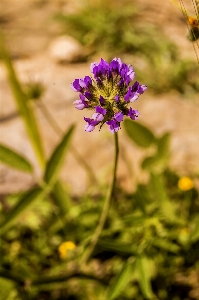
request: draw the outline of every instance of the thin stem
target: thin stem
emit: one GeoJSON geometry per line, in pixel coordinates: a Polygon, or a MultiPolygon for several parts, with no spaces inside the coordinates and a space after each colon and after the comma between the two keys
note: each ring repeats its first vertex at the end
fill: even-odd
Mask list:
{"type": "Polygon", "coordinates": [[[38,278],[32,280],[32,278],[26,278],[7,270],[0,269],[0,276],[3,278],[11,280],[16,283],[22,286],[25,286],[26,282],[29,282],[30,286],[37,286],[37,287],[43,284],[57,283],[66,281],[72,279],[72,278],[89,279],[97,281],[105,285],[109,284],[108,283],[107,281],[92,274],[85,273],[81,271],[75,271],[75,272],[64,275],[47,276],[41,277],[43,276],[38,276],[38,278]]]}
{"type": "Polygon", "coordinates": [[[115,186],[116,182],[116,176],[118,161],[119,149],[118,138],[118,134],[116,133],[114,133],[115,149],[114,166],[113,173],[112,182],[108,190],[105,200],[102,212],[100,217],[99,222],[93,235],[89,246],[84,254],[82,259],[82,263],[86,263],[93,252],[100,236],[104,226],[108,213],[111,201],[114,195],[115,186]]]}

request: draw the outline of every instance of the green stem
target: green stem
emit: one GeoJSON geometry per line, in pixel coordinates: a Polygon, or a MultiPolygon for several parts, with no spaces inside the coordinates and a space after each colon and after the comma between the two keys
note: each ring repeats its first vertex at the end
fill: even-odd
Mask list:
{"type": "Polygon", "coordinates": [[[22,277],[10,271],[0,269],[0,277],[11,280],[16,283],[20,285],[25,286],[26,281],[27,283],[28,281],[31,286],[37,286],[44,284],[56,283],[63,282],[69,280],[73,278],[87,279],[94,280],[100,282],[105,285],[109,284],[108,283],[107,281],[102,278],[98,277],[93,274],[88,274],[81,271],[76,271],[72,273],[64,275],[47,276],[43,277],[41,276],[36,279],[22,277]]]}
{"type": "Polygon", "coordinates": [[[118,161],[119,149],[118,138],[118,134],[116,133],[114,133],[115,149],[114,166],[113,173],[112,182],[106,196],[102,212],[100,217],[99,222],[93,235],[91,240],[90,244],[84,254],[82,259],[82,263],[86,263],[91,256],[95,248],[102,231],[107,217],[111,201],[114,195],[115,186],[116,182],[116,176],[118,161]]]}

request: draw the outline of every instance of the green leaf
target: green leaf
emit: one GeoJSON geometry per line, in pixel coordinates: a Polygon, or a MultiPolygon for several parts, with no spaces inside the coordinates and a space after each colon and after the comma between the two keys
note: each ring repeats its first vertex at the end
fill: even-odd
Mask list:
{"type": "Polygon", "coordinates": [[[1,296],[1,300],[13,299],[15,298],[11,297],[10,296],[14,295],[14,297],[17,293],[15,289],[15,284],[10,280],[4,278],[0,278],[0,286],[1,296]]]}
{"type": "Polygon", "coordinates": [[[54,150],[47,164],[46,169],[44,176],[44,179],[47,184],[52,186],[57,180],[58,175],[64,161],[65,156],[67,148],[73,132],[74,130],[74,125],[72,125],[67,132],[63,137],[61,141],[58,145],[54,150]]]}
{"type": "Polygon", "coordinates": [[[153,295],[151,284],[151,279],[150,268],[148,259],[144,256],[141,256],[137,258],[136,263],[136,267],[138,274],[139,285],[144,298],[148,299],[152,299],[153,295]]]}
{"type": "Polygon", "coordinates": [[[156,155],[147,157],[143,160],[141,165],[143,169],[154,173],[162,173],[165,168],[167,165],[167,161],[166,157],[159,156],[157,153],[156,155]]]}
{"type": "Polygon", "coordinates": [[[165,250],[169,252],[174,253],[174,254],[179,252],[180,251],[180,247],[178,245],[171,242],[165,239],[161,239],[156,237],[152,242],[153,245],[163,250],[165,250]]]}
{"type": "Polygon", "coordinates": [[[98,249],[99,248],[121,254],[130,255],[135,255],[137,252],[137,247],[132,245],[133,244],[129,244],[118,241],[107,240],[99,239],[97,245],[100,246],[96,248],[98,249]]]}
{"type": "Polygon", "coordinates": [[[127,120],[124,121],[124,125],[127,135],[139,146],[145,148],[149,147],[151,144],[155,142],[155,137],[151,131],[146,127],[135,121],[127,120]]]}
{"type": "Polygon", "coordinates": [[[163,159],[168,158],[169,152],[170,141],[171,135],[168,131],[167,133],[163,134],[163,136],[158,139],[157,140],[157,149],[158,149],[157,153],[158,157],[163,159]]]}
{"type": "Polygon", "coordinates": [[[159,161],[159,157],[155,156],[149,156],[145,158],[144,159],[142,162],[141,166],[144,170],[153,171],[154,171],[155,167],[156,167],[160,160],[159,161]]]}
{"type": "Polygon", "coordinates": [[[1,233],[4,233],[8,228],[14,224],[21,215],[23,213],[28,209],[30,209],[30,206],[36,201],[40,199],[44,196],[45,191],[40,188],[34,188],[23,194],[22,195],[19,201],[6,216],[5,219],[1,225],[0,223],[1,233]]]}
{"type": "Polygon", "coordinates": [[[128,261],[124,263],[121,269],[115,276],[111,281],[111,282],[106,291],[106,299],[112,300],[116,298],[121,295],[121,294],[124,290],[128,284],[130,279],[131,279],[132,267],[132,266],[128,261]]]}
{"type": "Polygon", "coordinates": [[[153,194],[154,198],[157,202],[161,212],[162,212],[163,216],[166,217],[166,221],[173,223],[174,222],[178,222],[178,219],[175,214],[175,209],[174,205],[170,200],[167,193],[165,186],[164,181],[161,175],[160,174],[158,175],[151,173],[151,178],[149,184],[150,189],[153,194]]]}
{"type": "Polygon", "coordinates": [[[167,164],[168,159],[169,155],[170,135],[170,133],[165,133],[161,138],[157,139],[156,140],[157,151],[155,155],[147,157],[143,160],[142,165],[141,165],[143,169],[154,172],[159,173],[163,171],[163,170],[167,164]]]}
{"type": "Polygon", "coordinates": [[[192,243],[194,243],[199,240],[199,216],[195,216],[191,222],[192,232],[191,230],[190,238],[192,243]]]}
{"type": "Polygon", "coordinates": [[[53,188],[51,193],[53,198],[55,202],[59,208],[60,210],[60,214],[63,215],[64,215],[69,212],[69,211],[71,207],[71,201],[70,196],[66,190],[62,182],[58,181],[57,181],[53,187],[53,188]]]}
{"type": "Polygon", "coordinates": [[[45,163],[45,160],[43,148],[36,118],[34,114],[34,112],[28,100],[28,97],[24,92],[15,72],[13,65],[6,48],[4,44],[3,36],[0,30],[0,55],[5,66],[7,71],[8,76],[8,80],[13,93],[14,99],[17,105],[19,111],[24,122],[26,129],[28,135],[33,147],[41,166],[43,167],[45,163]]]}
{"type": "Polygon", "coordinates": [[[32,173],[33,172],[33,168],[32,166],[23,156],[4,145],[0,144],[0,161],[12,167],[13,168],[26,172],[32,173]]]}

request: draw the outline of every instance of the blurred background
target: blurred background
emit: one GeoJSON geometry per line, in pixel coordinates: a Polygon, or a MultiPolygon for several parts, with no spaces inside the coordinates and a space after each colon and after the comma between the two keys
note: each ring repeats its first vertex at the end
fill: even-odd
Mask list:
{"type": "MultiPolygon", "coordinates": [[[[89,164],[98,169],[98,174],[104,176],[111,154],[111,137],[106,129],[102,129],[102,133],[95,132],[88,134],[84,132],[84,122],[83,117],[87,113],[77,112],[73,107],[73,102],[78,96],[68,87],[74,79],[90,74],[89,66],[92,61],[98,61],[102,57],[109,60],[115,57],[120,57],[127,63],[132,64],[135,68],[137,79],[148,86],[147,92],[135,104],[135,108],[141,111],[140,121],[148,125],[158,133],[168,130],[173,132],[172,141],[172,165],[182,172],[197,170],[199,156],[197,148],[198,138],[198,94],[199,84],[197,59],[191,42],[188,38],[188,32],[185,18],[182,13],[168,1],[161,3],[142,1],[73,1],[73,3],[66,1],[1,1],[1,13],[0,20],[4,38],[18,75],[23,84],[29,86],[37,84],[42,86],[41,95],[34,95],[41,98],[34,103],[40,124],[46,155],[48,156],[60,136],[49,124],[41,110],[39,102],[44,104],[57,122],[60,129],[65,130],[73,121],[78,124],[73,143],[78,146],[80,153],[87,158],[89,164]],[[100,154],[97,161],[95,153],[96,145],[100,154]]],[[[7,79],[5,68],[1,67],[1,140],[25,154],[34,162],[34,155],[27,140],[24,127],[20,118],[16,115],[17,111],[7,79]]],[[[1,178],[5,191],[15,191],[19,188],[32,184],[31,178],[23,174],[19,174],[2,167],[1,178]]],[[[79,176],[70,176],[64,172],[65,179],[77,190],[81,191],[85,189],[86,174],[71,156],[69,169],[79,176]],[[82,178],[76,182],[75,178],[82,178]]],[[[193,16],[193,7],[191,1],[184,2],[188,12],[193,16]]],[[[139,159],[140,151],[131,150],[134,154],[134,164],[139,159]]],[[[125,166],[121,166],[121,178],[126,174],[125,166]]]]}
{"type": "MultiPolygon", "coordinates": [[[[126,219],[124,228],[118,215],[112,212],[109,222],[110,232],[105,232],[111,241],[120,236],[122,241],[134,243],[135,226],[147,228],[143,236],[135,238],[138,244],[142,241],[139,254],[146,250],[145,255],[139,266],[145,265],[145,256],[150,257],[148,267],[141,269],[141,275],[151,268],[153,274],[140,279],[140,288],[136,275],[127,289],[131,292],[122,294],[111,287],[107,299],[193,299],[199,299],[199,251],[198,238],[199,224],[198,213],[199,139],[198,135],[199,125],[199,65],[197,59],[199,55],[198,39],[193,43],[193,37],[184,15],[178,8],[169,1],[141,0],[94,0],[52,0],[0,0],[0,21],[2,40],[0,55],[0,144],[17,153],[27,160],[35,172],[30,172],[16,163],[2,152],[1,156],[0,175],[1,224],[3,229],[2,246],[2,276],[0,286],[8,286],[3,299],[103,299],[103,288],[99,287],[99,294],[95,295],[93,286],[80,281],[65,286],[36,288],[29,288],[29,280],[35,280],[38,274],[57,276],[64,273],[66,262],[61,256],[59,248],[65,241],[70,241],[69,249],[80,245],[79,253],[96,226],[102,206],[97,200],[102,199],[111,176],[114,149],[113,137],[106,128],[89,133],[84,132],[84,116],[90,117],[89,112],[76,111],[72,103],[78,96],[69,87],[73,80],[90,74],[90,63],[104,58],[109,61],[118,56],[126,63],[133,65],[139,82],[148,86],[147,90],[132,107],[140,111],[139,123],[140,136],[146,143],[130,135],[127,123],[119,132],[120,154],[118,176],[118,196],[125,201],[119,204],[119,213],[123,218],[129,208],[132,214],[140,210],[147,216],[147,225],[143,225],[142,220],[135,224],[126,219]],[[20,115],[20,105],[16,95],[22,89],[29,108],[34,113],[46,161],[48,160],[64,134],[72,124],[76,125],[66,159],[62,161],[62,165],[59,176],[67,192],[61,192],[61,202],[65,202],[65,197],[71,201],[62,213],[60,204],[46,200],[46,196],[32,209],[25,213],[22,209],[13,216],[12,210],[19,202],[24,193],[38,186],[43,173],[29,135],[31,124],[20,115]],[[127,203],[132,196],[140,201],[147,198],[147,205],[151,203],[145,194],[162,184],[154,179],[153,175],[161,175],[166,186],[164,193],[154,196],[156,200],[167,195],[169,206],[163,210],[174,211],[169,224],[162,227],[162,216],[152,216],[157,207],[144,209],[142,204],[131,206],[127,203]],[[151,246],[145,235],[147,231],[152,240],[154,235],[151,224],[168,243],[163,246],[162,242],[156,243],[156,248],[164,249],[164,253],[158,252],[159,260],[154,267],[151,246]],[[34,278],[19,282],[16,289],[13,277],[9,275],[11,271],[23,274],[25,279],[31,272],[34,278]],[[169,274],[164,287],[157,281],[160,267],[162,277],[165,272],[169,274]],[[72,209],[69,218],[58,225],[53,223],[54,218],[65,216],[72,209]],[[172,242],[177,243],[178,249],[173,246],[172,259],[168,253],[172,242]],[[8,55],[16,73],[14,78],[11,74],[8,55]],[[182,205],[182,223],[176,220],[182,205]],[[86,208],[78,207],[81,202],[87,201],[86,208]],[[196,251],[187,258],[188,253],[193,246],[196,251]],[[74,221],[82,215],[82,224],[74,221]],[[42,238],[47,246],[43,254],[42,238]],[[183,186],[179,184],[181,178],[186,178],[183,186]],[[132,226],[134,231],[128,234],[128,229],[132,226]],[[171,260],[175,266],[172,271],[170,264],[171,260]],[[17,77],[18,86],[13,83],[17,77]],[[48,225],[53,231],[47,232],[48,225]],[[19,228],[12,227],[19,223],[19,228]],[[152,288],[147,285],[152,281],[152,288]],[[178,202],[171,204],[173,199],[178,202]],[[28,262],[27,255],[31,257],[28,262]]],[[[95,257],[90,266],[108,287],[121,264],[133,255],[117,249],[111,243],[102,246],[101,255],[95,257]]],[[[196,17],[195,2],[183,0],[188,15],[196,17]]],[[[72,253],[67,268],[74,270],[74,257],[72,253]]],[[[123,283],[128,281],[122,277],[123,283]]]]}

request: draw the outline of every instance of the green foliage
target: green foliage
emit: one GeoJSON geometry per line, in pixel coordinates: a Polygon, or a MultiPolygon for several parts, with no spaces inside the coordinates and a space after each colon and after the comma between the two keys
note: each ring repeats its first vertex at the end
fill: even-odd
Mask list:
{"type": "Polygon", "coordinates": [[[16,152],[4,145],[0,144],[0,162],[1,162],[10,166],[13,168],[26,172],[32,173],[33,172],[33,168],[29,162],[23,156],[16,152]]]}
{"type": "Polygon", "coordinates": [[[155,138],[152,132],[146,127],[137,122],[133,122],[130,120],[126,119],[124,122],[124,125],[127,133],[130,138],[139,146],[145,148],[149,147],[155,140],[155,138]]]}
{"type": "Polygon", "coordinates": [[[142,256],[137,258],[136,264],[138,275],[140,288],[145,299],[153,299],[153,294],[151,284],[150,268],[148,260],[145,256],[142,256]]]}
{"type": "Polygon", "coordinates": [[[5,220],[3,222],[0,226],[1,230],[1,234],[2,233],[12,225],[13,225],[13,223],[17,221],[17,219],[23,212],[29,208],[30,209],[31,204],[36,201],[42,199],[40,198],[44,195],[44,191],[42,189],[38,188],[33,188],[33,189],[21,195],[19,201],[6,216],[5,220]]]}
{"type": "Polygon", "coordinates": [[[72,125],[63,137],[61,141],[58,145],[54,150],[48,162],[47,163],[45,172],[44,177],[45,182],[49,185],[53,185],[57,180],[58,175],[61,167],[63,164],[63,162],[68,145],[72,134],[74,129],[74,126],[72,125]]]}
{"type": "Polygon", "coordinates": [[[153,155],[147,156],[144,158],[141,165],[144,170],[146,170],[157,173],[157,172],[161,172],[165,167],[166,163],[168,162],[169,156],[170,134],[169,132],[165,133],[160,137],[155,137],[151,130],[142,124],[140,123],[129,120],[125,120],[124,123],[124,127],[129,138],[137,145],[144,148],[149,148],[151,145],[153,148],[153,155]],[[155,146],[155,151],[154,149],[155,146]]]}
{"type": "Polygon", "coordinates": [[[110,286],[107,289],[106,294],[106,298],[112,300],[118,298],[124,290],[128,284],[132,271],[132,266],[130,262],[128,261],[126,262],[125,262],[117,274],[113,277],[113,281],[110,282],[110,286]]]}

